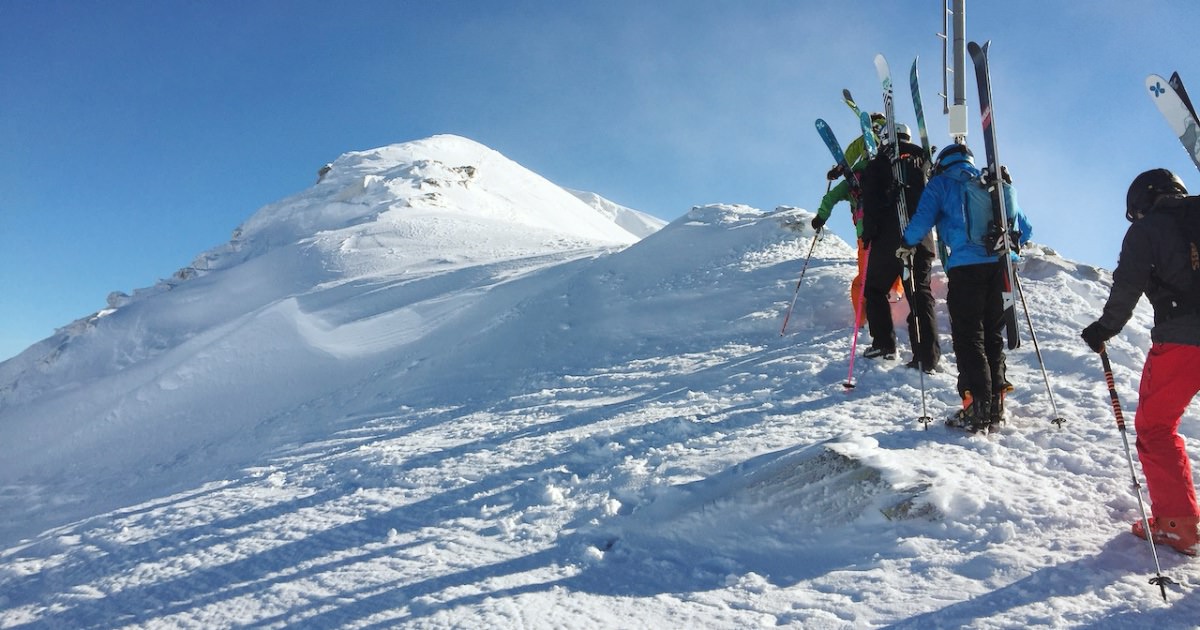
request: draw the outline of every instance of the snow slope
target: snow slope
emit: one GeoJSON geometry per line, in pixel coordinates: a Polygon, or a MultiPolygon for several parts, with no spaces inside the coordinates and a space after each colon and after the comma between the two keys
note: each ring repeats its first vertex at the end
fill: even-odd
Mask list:
{"type": "MultiPolygon", "coordinates": [[[[846,290],[854,271],[853,248],[830,234],[816,245],[786,337],[779,328],[812,236],[804,210],[705,205],[640,240],[571,195],[468,140],[440,137],[341,157],[319,185],[252,216],[230,244],[207,253],[165,286],[114,298],[111,312],[71,325],[0,368],[0,627],[628,627],[664,628],[1191,627],[1200,612],[1195,562],[1163,549],[1162,572],[1179,582],[1165,603],[1147,581],[1154,573],[1147,545],[1126,532],[1138,509],[1097,359],[1076,335],[1098,312],[1111,280],[1107,272],[1061,259],[1045,246],[1029,247],[1021,281],[1055,398],[1050,402],[1031,342],[1009,355],[1012,417],[1002,433],[984,439],[921,423],[921,378],[898,362],[857,361],[857,389],[844,392],[851,316],[846,290]]],[[[1126,411],[1132,413],[1151,317],[1145,305],[1109,348],[1126,411]]],[[[943,304],[939,309],[947,366],[925,380],[924,407],[940,420],[955,408],[954,371],[943,304]]]]}

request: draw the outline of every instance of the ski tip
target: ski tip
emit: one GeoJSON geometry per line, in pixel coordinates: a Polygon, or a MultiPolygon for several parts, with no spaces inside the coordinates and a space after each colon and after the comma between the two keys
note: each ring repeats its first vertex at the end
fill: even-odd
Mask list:
{"type": "Polygon", "coordinates": [[[987,53],[990,47],[990,39],[981,45],[975,41],[968,42],[967,47],[968,52],[972,58],[979,56],[986,56],[987,53]]]}
{"type": "Polygon", "coordinates": [[[1166,86],[1170,83],[1158,74],[1151,74],[1146,77],[1145,84],[1146,88],[1150,91],[1152,98],[1156,99],[1166,93],[1166,86]]]}

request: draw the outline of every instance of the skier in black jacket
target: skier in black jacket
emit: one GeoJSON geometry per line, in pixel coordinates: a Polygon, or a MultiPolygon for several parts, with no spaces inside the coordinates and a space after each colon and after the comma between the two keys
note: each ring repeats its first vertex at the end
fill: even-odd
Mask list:
{"type": "MultiPolygon", "coordinates": [[[[894,254],[902,241],[898,205],[899,195],[904,194],[909,218],[914,213],[926,182],[927,167],[922,148],[910,142],[908,127],[897,123],[898,149],[906,184],[902,186],[894,179],[892,162],[897,146],[883,133],[881,151],[868,165],[862,174],[863,208],[864,213],[862,239],[869,248],[864,293],[864,307],[872,340],[871,346],[864,353],[864,357],[894,358],[896,354],[896,337],[887,293],[902,273],[904,264],[894,254]]],[[[902,282],[910,312],[907,320],[913,357],[907,366],[931,372],[938,366],[940,354],[930,277],[935,251],[932,235],[928,235],[918,246],[912,260],[912,276],[902,282]]]]}
{"type": "MultiPolygon", "coordinates": [[[[1156,169],[1140,174],[1131,185],[1127,195],[1127,219],[1132,222],[1123,241],[1108,300],[1099,319],[1081,332],[1092,351],[1102,352],[1105,342],[1125,327],[1143,293],[1154,309],[1154,326],[1151,331],[1151,347],[1143,368],[1139,389],[1139,402],[1135,418],[1136,445],[1152,507],[1150,524],[1155,542],[1169,545],[1179,552],[1195,556],[1200,549],[1200,516],[1189,458],[1178,429],[1186,408],[1200,390],[1200,197],[1189,197],[1181,180],[1167,169],[1156,169]]],[[[1133,534],[1147,538],[1140,519],[1132,526],[1133,534]]]]}

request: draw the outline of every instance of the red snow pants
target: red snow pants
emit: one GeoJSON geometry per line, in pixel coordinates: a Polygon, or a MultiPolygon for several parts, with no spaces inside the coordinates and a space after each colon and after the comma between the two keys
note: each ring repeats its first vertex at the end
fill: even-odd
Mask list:
{"type": "Polygon", "coordinates": [[[1200,516],[1192,476],[1192,471],[1183,438],[1177,433],[1183,413],[1192,399],[1200,390],[1200,346],[1166,343],[1153,343],[1144,366],[1139,389],[1139,404],[1135,415],[1136,446],[1145,477],[1154,516],[1160,518],[1200,516]]]}

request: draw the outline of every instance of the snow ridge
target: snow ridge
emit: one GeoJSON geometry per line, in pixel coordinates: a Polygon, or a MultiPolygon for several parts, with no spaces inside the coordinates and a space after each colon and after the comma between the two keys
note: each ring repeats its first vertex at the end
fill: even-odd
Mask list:
{"type": "MultiPolygon", "coordinates": [[[[1062,259],[1044,245],[1026,247],[1022,284],[1065,427],[1057,428],[1031,343],[1010,354],[1010,419],[1000,434],[981,438],[918,423],[922,380],[899,362],[859,361],[857,389],[843,392],[851,318],[847,289],[855,271],[853,247],[828,233],[816,244],[787,337],[778,328],[813,235],[806,210],[702,205],[637,242],[611,240],[583,224],[573,233],[538,229],[539,211],[508,232],[497,207],[452,205],[481,179],[494,158],[419,163],[390,149],[350,156],[310,193],[366,200],[388,185],[410,188],[404,210],[357,202],[365,215],[339,207],[271,205],[244,226],[240,263],[221,251],[209,272],[116,309],[43,369],[40,395],[21,398],[40,374],[30,366],[7,386],[0,424],[0,627],[232,627],[754,627],[1187,627],[1200,612],[1200,568],[1164,551],[1163,571],[1182,584],[1165,605],[1146,581],[1152,572],[1145,544],[1126,533],[1137,509],[1097,360],[1077,337],[1108,294],[1109,272],[1062,259]],[[355,190],[352,163],[403,170],[355,190]],[[432,218],[419,226],[396,216],[414,208],[432,218]],[[305,236],[281,218],[307,212],[305,236]],[[435,191],[450,210],[418,204],[435,191]]],[[[1109,347],[1122,400],[1132,414],[1152,317],[1145,304],[1109,347]]],[[[957,407],[952,353],[945,368],[925,379],[929,413],[940,419],[957,407]]],[[[944,299],[944,276],[937,271],[934,294],[944,299]]],[[[903,332],[904,306],[893,313],[903,332]]]]}

